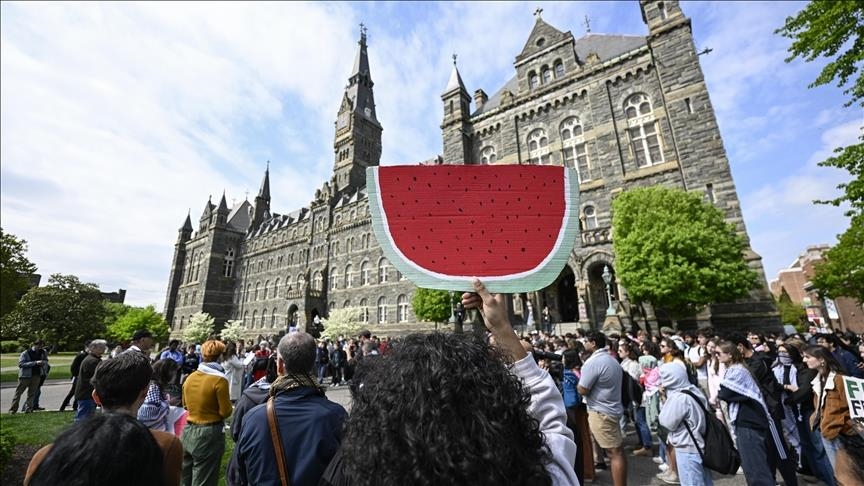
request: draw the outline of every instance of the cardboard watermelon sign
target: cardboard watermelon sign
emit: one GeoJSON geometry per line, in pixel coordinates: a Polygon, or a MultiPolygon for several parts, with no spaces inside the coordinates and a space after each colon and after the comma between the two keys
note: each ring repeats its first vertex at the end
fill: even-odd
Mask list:
{"type": "Polygon", "coordinates": [[[542,289],[554,281],[566,263],[578,236],[578,182],[572,169],[554,166],[497,165],[445,165],[441,166],[392,166],[367,168],[367,188],[374,232],[386,257],[407,278],[420,287],[471,292],[473,277],[481,278],[491,292],[512,293],[542,289]]]}

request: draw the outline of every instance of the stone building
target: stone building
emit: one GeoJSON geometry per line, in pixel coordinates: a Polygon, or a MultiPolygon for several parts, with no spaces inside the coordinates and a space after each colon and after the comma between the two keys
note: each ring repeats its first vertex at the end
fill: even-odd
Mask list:
{"type": "Polygon", "coordinates": [[[372,233],[365,184],[365,168],[379,164],[382,128],[376,116],[373,86],[367,55],[366,34],[362,32],[353,67],[335,122],[334,155],[334,176],[316,191],[314,200],[307,206],[286,214],[271,212],[269,167],[253,204],[244,201],[229,209],[223,194],[218,206],[207,201],[196,232],[189,215],[180,231],[175,248],[164,314],[174,334],[180,334],[194,313],[202,311],[214,316],[218,329],[228,320],[242,320],[251,335],[275,335],[295,322],[302,330],[318,316],[325,317],[330,309],[353,306],[365,309],[364,320],[373,323],[409,322],[415,320],[409,303],[415,287],[397,272],[384,257],[372,233]]]}
{"type": "MultiPolygon", "coordinates": [[[[579,39],[548,24],[536,13],[535,25],[521,52],[516,55],[514,76],[491,96],[479,88],[470,96],[455,63],[442,97],[444,117],[441,125],[444,154],[425,163],[472,164],[562,164],[576,169],[580,180],[582,232],[567,265],[553,284],[537,292],[512,296],[511,311],[517,319],[524,317],[530,301],[537,312],[547,306],[555,322],[577,322],[583,327],[602,327],[612,312],[619,323],[656,327],[667,318],[661,309],[631,305],[624,289],[615,283],[610,208],[614,196],[630,188],[661,184],[701,192],[735,225],[747,244],[746,261],[759,274],[761,286],[741,301],[712,305],[699,315],[679,322],[686,326],[779,328],[779,320],[767,287],[760,257],[750,247],[732,176],[693,41],[690,22],[675,1],[639,1],[649,35],[609,35],[589,33],[579,39]],[[608,294],[603,275],[612,276],[608,294]]],[[[262,334],[283,331],[289,322],[304,324],[336,307],[364,306],[369,322],[412,321],[410,301],[414,287],[385,260],[372,234],[365,188],[365,168],[380,163],[382,127],[377,119],[364,33],[361,36],[353,70],[335,121],[334,176],[318,190],[310,205],[285,215],[270,211],[269,170],[253,205],[246,201],[229,210],[223,196],[218,206],[207,202],[195,233],[189,216],[179,232],[164,313],[174,332],[180,331],[193,313],[204,310],[221,322],[241,318],[251,332],[262,334]]]]}
{"type": "Polygon", "coordinates": [[[661,185],[705,193],[705,199],[725,212],[727,221],[733,223],[747,244],[746,261],[760,276],[761,286],[739,302],[712,305],[702,313],[682,323],[687,326],[779,328],[776,310],[768,292],[760,257],[749,248],[749,242],[732,176],[693,40],[691,24],[676,1],[639,1],[648,35],[609,35],[589,33],[578,39],[544,21],[538,9],[532,32],[514,62],[515,74],[490,97],[482,88],[473,91],[474,110],[469,109],[472,99],[455,64],[442,97],[444,108],[442,131],[445,163],[486,164],[562,164],[577,170],[581,197],[582,234],[566,268],[550,287],[514,300],[516,315],[524,298],[534,302],[535,310],[547,305],[556,320],[597,327],[605,323],[610,307],[624,325],[669,319],[661,310],[631,306],[626,297],[626,290],[614,282],[615,257],[611,243],[611,203],[616,194],[634,187],[661,185]],[[602,274],[607,266],[612,277],[610,304],[602,274]]]}

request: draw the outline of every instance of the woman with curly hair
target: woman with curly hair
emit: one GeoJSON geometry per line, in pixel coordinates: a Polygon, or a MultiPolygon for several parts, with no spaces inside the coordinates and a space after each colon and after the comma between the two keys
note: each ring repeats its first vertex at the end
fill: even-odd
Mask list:
{"type": "Polygon", "coordinates": [[[490,294],[481,282],[474,280],[475,294],[464,294],[461,301],[466,309],[482,307],[485,324],[491,335],[492,347],[474,335],[432,333],[409,335],[386,355],[364,360],[358,367],[351,413],[346,423],[340,452],[325,473],[321,484],[400,486],[408,484],[419,486],[442,485],[578,485],[574,470],[576,448],[571,431],[566,426],[566,416],[562,398],[549,374],[539,368],[531,355],[524,350],[508,319],[504,297],[490,294]]]}

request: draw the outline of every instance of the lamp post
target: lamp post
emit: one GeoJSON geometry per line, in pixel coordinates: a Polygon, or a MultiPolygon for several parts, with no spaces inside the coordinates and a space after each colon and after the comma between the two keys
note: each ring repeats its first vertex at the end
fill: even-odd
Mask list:
{"type": "Polygon", "coordinates": [[[608,265],[604,265],[604,269],[602,274],[602,278],[605,283],[608,303],[608,307],[606,311],[607,316],[615,316],[615,310],[612,303],[611,289],[612,275],[609,269],[608,265]]]}

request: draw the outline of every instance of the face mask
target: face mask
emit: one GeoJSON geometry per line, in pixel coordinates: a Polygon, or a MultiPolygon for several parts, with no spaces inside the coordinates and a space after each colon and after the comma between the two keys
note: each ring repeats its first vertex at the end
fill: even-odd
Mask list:
{"type": "Polygon", "coordinates": [[[782,365],[791,365],[792,363],[792,358],[789,356],[779,356],[779,360],[782,365]]]}

